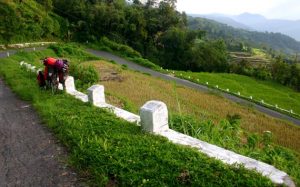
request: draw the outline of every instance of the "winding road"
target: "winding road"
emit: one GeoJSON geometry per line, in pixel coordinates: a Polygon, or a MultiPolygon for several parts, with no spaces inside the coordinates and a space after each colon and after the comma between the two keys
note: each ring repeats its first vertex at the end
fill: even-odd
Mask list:
{"type": "MultiPolygon", "coordinates": [[[[84,186],[78,179],[77,175],[66,165],[67,152],[65,148],[61,146],[50,131],[42,123],[31,104],[18,99],[4,83],[0,77],[0,187],[21,186],[69,186],[84,186]]],[[[6,52],[0,52],[0,59],[7,56],[6,52]]],[[[10,51],[10,55],[16,52],[14,51],[10,51]]],[[[30,52],[30,49],[25,50],[30,52]]]]}
{"type": "MultiPolygon", "coordinates": [[[[161,73],[145,67],[141,66],[137,64],[124,59],[118,56],[112,54],[108,52],[100,51],[99,50],[87,49],[88,52],[96,56],[111,60],[113,60],[117,63],[121,65],[127,65],[129,69],[135,70],[152,75],[153,77],[157,77],[165,80],[175,82],[179,85],[181,85],[195,89],[204,92],[208,92],[212,90],[212,89],[205,86],[194,83],[187,80],[182,79],[165,74],[161,73]]],[[[288,121],[299,126],[300,126],[300,120],[296,118],[294,118],[290,116],[273,110],[257,104],[249,101],[230,94],[226,93],[216,90],[213,91],[218,92],[221,96],[239,104],[246,106],[251,106],[255,109],[263,113],[273,117],[288,121]]],[[[7,51],[4,51],[0,52],[0,58],[6,57],[7,55],[7,51]]],[[[29,48],[27,49],[22,49],[25,51],[33,51],[33,48],[29,48]]],[[[16,53],[16,50],[9,50],[10,54],[12,54],[16,53]]],[[[46,48],[44,47],[38,47],[40,48],[36,48],[36,50],[40,50],[46,48]]]]}
{"type": "Polygon", "coordinates": [[[76,174],[69,169],[66,164],[66,152],[65,148],[59,145],[53,135],[41,122],[41,121],[31,105],[17,98],[4,83],[0,78],[0,187],[19,186],[80,186],[76,174]]]}
{"type": "MultiPolygon", "coordinates": [[[[181,85],[195,89],[204,92],[208,92],[212,90],[212,89],[205,86],[194,83],[187,80],[182,79],[165,74],[158,72],[148,68],[146,68],[135,63],[129,61],[117,56],[107,52],[90,49],[86,50],[92,54],[96,56],[105,58],[106,59],[113,60],[117,63],[123,65],[127,65],[129,69],[135,70],[152,75],[153,77],[157,77],[165,80],[175,82],[179,85],[181,85]]],[[[241,98],[237,97],[233,95],[229,94],[216,90],[213,91],[217,92],[224,97],[234,102],[247,106],[251,106],[255,109],[270,116],[291,122],[292,123],[300,126],[300,120],[273,110],[241,98]]]]}

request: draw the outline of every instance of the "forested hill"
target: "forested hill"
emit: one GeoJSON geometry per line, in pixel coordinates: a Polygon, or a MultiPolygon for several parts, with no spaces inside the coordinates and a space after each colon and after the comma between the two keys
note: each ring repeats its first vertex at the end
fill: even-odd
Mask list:
{"type": "Polygon", "coordinates": [[[47,0],[42,4],[37,3],[36,1],[30,0],[23,1],[19,0],[11,0],[9,1],[0,1],[0,43],[12,43],[32,41],[45,40],[51,40],[60,38],[65,37],[66,33],[66,28],[62,25],[66,25],[66,21],[62,18],[51,12],[51,2],[47,6],[47,0]]]}
{"type": "Polygon", "coordinates": [[[291,54],[296,54],[294,53],[300,52],[300,42],[298,42],[292,38],[288,36],[279,33],[259,32],[253,31],[249,31],[241,29],[234,28],[225,24],[220,23],[215,21],[204,18],[197,18],[189,17],[188,22],[189,28],[194,30],[198,29],[206,31],[206,36],[211,39],[215,39],[219,38],[223,39],[226,43],[234,49],[242,44],[247,44],[254,47],[264,47],[269,48],[291,54]]]}

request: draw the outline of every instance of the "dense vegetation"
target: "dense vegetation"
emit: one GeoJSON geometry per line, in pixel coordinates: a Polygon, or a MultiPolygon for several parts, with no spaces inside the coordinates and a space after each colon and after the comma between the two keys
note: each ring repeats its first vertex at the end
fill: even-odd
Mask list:
{"type": "Polygon", "coordinates": [[[15,0],[1,2],[1,8],[3,13],[0,18],[0,30],[1,34],[0,41],[7,43],[19,41],[26,41],[34,39],[51,38],[102,44],[108,45],[111,50],[124,51],[126,56],[131,60],[146,66],[156,69],[158,68],[151,61],[158,65],[168,69],[213,72],[230,72],[252,76],[261,79],[271,79],[299,90],[300,80],[300,70],[294,65],[287,64],[279,56],[272,67],[262,68],[247,67],[247,63],[230,64],[227,49],[244,50],[249,50],[249,46],[267,44],[276,49],[283,48],[299,52],[300,47],[298,43],[283,35],[262,33],[239,30],[201,18],[187,18],[186,14],[176,11],[176,0],[166,0],[162,1],[150,0],[143,4],[137,0],[132,1],[119,0],[115,1],[95,0],[84,1],[80,0],[69,1],[59,0],[36,1],[32,0],[24,1],[15,0]],[[115,42],[126,44],[124,45],[111,45],[115,42]],[[132,50],[125,45],[131,46],[135,50],[132,50]],[[142,57],[149,59],[145,61],[142,57]],[[127,56],[133,53],[134,56],[127,56]]]}
{"type": "MultiPolygon", "coordinates": [[[[105,110],[93,107],[64,94],[60,94],[52,95],[51,92],[39,89],[35,79],[35,75],[30,73],[19,67],[19,61],[24,60],[38,65],[38,62],[41,56],[58,56],[51,50],[41,52],[27,53],[22,52],[12,57],[0,60],[0,74],[5,80],[8,85],[23,99],[30,101],[40,114],[43,119],[70,152],[70,164],[76,168],[87,181],[92,186],[121,185],[119,186],[181,186],[183,185],[194,186],[274,186],[268,179],[258,174],[240,167],[236,167],[225,165],[220,162],[210,158],[191,149],[169,143],[166,139],[145,133],[142,133],[140,127],[116,118],[116,117],[105,110]]],[[[69,50],[58,50],[66,54],[63,56],[70,59],[74,59],[73,63],[79,63],[79,59],[91,59],[92,58],[88,55],[78,57],[65,53],[69,50]]]]}
{"type": "Polygon", "coordinates": [[[21,2],[23,1],[0,1],[0,43],[10,43],[23,42],[43,40],[47,39],[51,40],[55,39],[56,40],[62,37],[66,32],[65,28],[66,22],[63,18],[54,14],[49,10],[46,9],[41,5],[31,0],[21,2]]]}
{"type": "Polygon", "coordinates": [[[207,38],[213,39],[217,39],[222,38],[226,43],[229,49],[234,51],[241,50],[245,49],[245,47],[249,47],[268,48],[272,53],[272,49],[275,50],[288,53],[293,54],[300,52],[300,42],[298,42],[292,38],[282,34],[278,33],[274,33],[250,31],[242,29],[238,29],[215,21],[203,18],[198,18],[188,17],[188,24],[190,29],[195,30],[200,29],[206,31],[207,38]]]}

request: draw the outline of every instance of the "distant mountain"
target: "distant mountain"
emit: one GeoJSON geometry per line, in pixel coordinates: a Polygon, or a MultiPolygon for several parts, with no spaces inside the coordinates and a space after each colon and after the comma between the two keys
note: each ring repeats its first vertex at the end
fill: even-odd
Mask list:
{"type": "Polygon", "coordinates": [[[252,30],[251,27],[247,26],[246,25],[236,21],[233,19],[229,17],[226,17],[226,15],[220,14],[211,14],[207,15],[195,14],[189,14],[190,16],[195,17],[200,17],[209,19],[214,20],[221,23],[226,24],[235,28],[239,28],[243,29],[252,30]]]}
{"type": "Polygon", "coordinates": [[[222,23],[226,24],[235,28],[239,28],[243,29],[260,31],[265,32],[265,31],[269,32],[280,33],[287,35],[299,41],[300,41],[300,20],[296,21],[288,20],[272,19],[268,19],[263,16],[258,14],[245,13],[238,15],[234,16],[218,14],[204,15],[197,15],[195,14],[190,16],[197,17],[202,17],[211,19],[216,21],[222,23]]]}
{"type": "Polygon", "coordinates": [[[300,20],[296,21],[289,20],[271,19],[267,19],[263,16],[254,14],[245,13],[237,16],[232,16],[231,18],[237,22],[242,23],[248,26],[253,29],[257,30],[258,31],[279,32],[287,35],[292,37],[297,40],[300,41],[300,20]]]}
{"type": "Polygon", "coordinates": [[[300,53],[300,42],[298,42],[294,39],[288,36],[278,33],[273,33],[253,31],[242,29],[235,28],[226,24],[220,23],[216,21],[204,18],[197,18],[189,17],[188,21],[188,25],[190,29],[198,29],[206,31],[206,37],[210,39],[223,39],[229,48],[236,49],[240,48],[245,44],[252,47],[269,47],[275,50],[290,54],[300,53]]]}
{"type": "MultiPolygon", "coordinates": [[[[228,16],[232,19],[239,23],[244,23],[244,24],[249,26],[253,28],[252,26],[258,24],[268,21],[267,20],[265,17],[258,14],[242,13],[244,14],[242,14],[235,16],[228,16]]],[[[225,17],[227,17],[226,14],[225,17]]]]}

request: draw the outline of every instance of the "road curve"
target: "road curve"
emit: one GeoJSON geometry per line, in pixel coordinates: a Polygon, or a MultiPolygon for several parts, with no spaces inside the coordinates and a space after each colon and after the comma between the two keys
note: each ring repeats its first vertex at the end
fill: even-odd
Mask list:
{"type": "MultiPolygon", "coordinates": [[[[145,67],[139,65],[107,52],[90,49],[87,49],[88,52],[96,56],[105,58],[106,59],[114,60],[117,63],[123,65],[127,65],[129,69],[136,70],[145,73],[147,73],[155,77],[157,77],[166,80],[176,82],[177,84],[192,88],[200,91],[207,92],[212,90],[212,89],[205,86],[194,83],[187,80],[182,79],[165,74],[161,73],[145,67]]],[[[292,123],[300,126],[300,120],[273,110],[246,100],[233,95],[216,90],[213,91],[217,92],[224,97],[230,100],[243,105],[248,106],[252,106],[257,110],[263,113],[273,117],[288,121],[292,123]]]]}
{"type": "MultiPolygon", "coordinates": [[[[117,63],[123,65],[121,64],[127,65],[129,69],[136,70],[145,73],[147,73],[155,77],[158,77],[165,80],[176,82],[177,84],[192,88],[200,91],[207,92],[211,91],[212,89],[205,86],[194,83],[187,80],[182,79],[165,74],[161,73],[145,67],[139,65],[112,54],[108,52],[90,49],[87,49],[88,52],[96,56],[105,58],[106,59],[114,60],[117,63]]],[[[273,110],[257,104],[249,101],[230,94],[226,93],[216,90],[213,91],[217,92],[224,97],[234,102],[247,106],[251,106],[257,110],[272,117],[277,118],[288,121],[292,123],[300,126],[300,120],[279,112],[273,110]]],[[[16,53],[16,50],[11,50],[7,51],[0,51],[0,58],[2,58],[7,57],[7,53],[8,51],[11,55],[12,54],[16,53]]],[[[28,48],[22,50],[26,51],[33,51],[33,48],[28,48]]],[[[36,50],[40,50],[46,48],[44,47],[39,47],[41,48],[36,48],[36,50]]]]}

